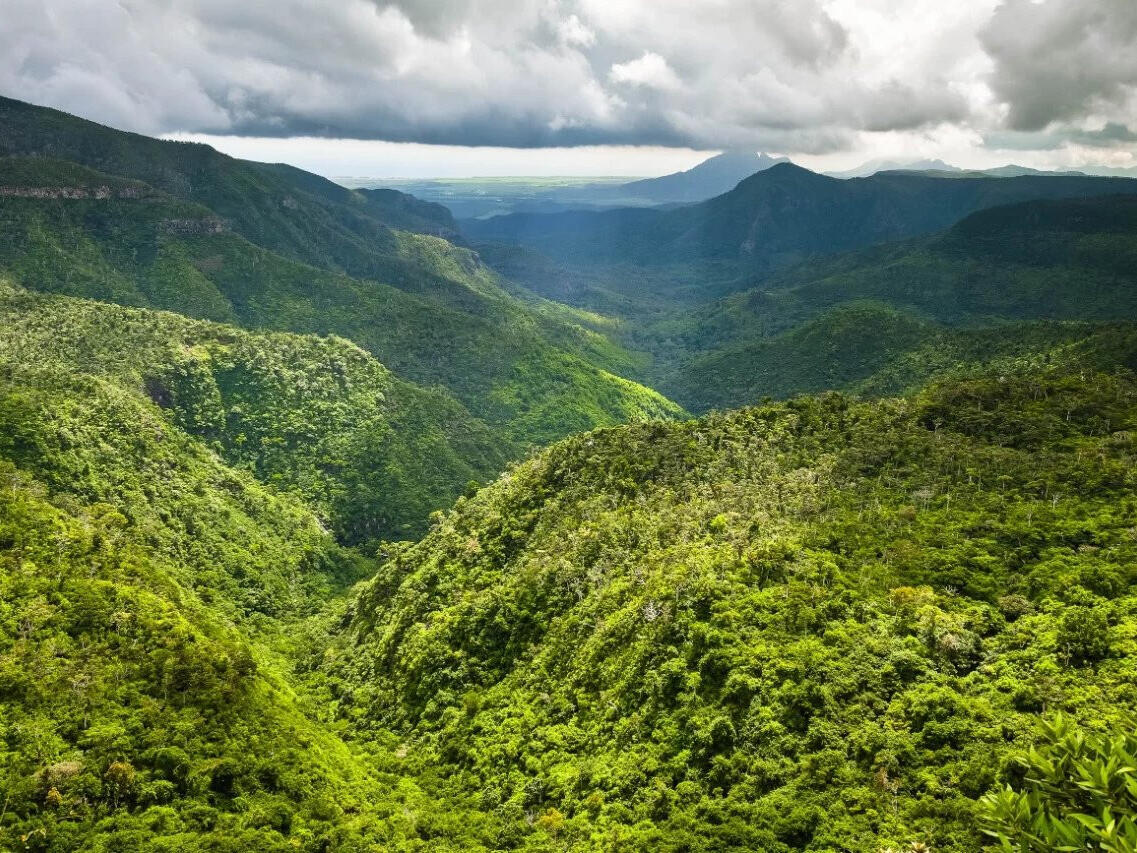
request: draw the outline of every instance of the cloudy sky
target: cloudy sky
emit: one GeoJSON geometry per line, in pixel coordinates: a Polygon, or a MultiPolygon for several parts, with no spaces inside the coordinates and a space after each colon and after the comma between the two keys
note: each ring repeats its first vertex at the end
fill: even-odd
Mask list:
{"type": "Polygon", "coordinates": [[[707,151],[735,146],[780,153],[816,168],[843,168],[871,158],[940,157],[967,167],[1016,162],[1039,166],[1137,165],[1137,0],[394,0],[4,0],[0,28],[0,92],[148,134],[200,138],[243,156],[292,162],[329,174],[381,175],[528,174],[656,174],[693,164],[707,151]]]}

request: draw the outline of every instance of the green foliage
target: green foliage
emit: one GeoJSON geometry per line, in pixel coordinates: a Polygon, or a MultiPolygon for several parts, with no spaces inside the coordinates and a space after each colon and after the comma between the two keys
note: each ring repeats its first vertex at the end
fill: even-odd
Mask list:
{"type": "Polygon", "coordinates": [[[0,797],[0,847],[52,852],[81,849],[214,849],[216,844],[235,843],[258,849],[287,849],[281,830],[312,840],[338,832],[343,821],[314,813],[316,803],[370,797],[374,784],[338,739],[315,726],[283,679],[286,666],[253,636],[276,619],[315,611],[331,592],[368,570],[365,562],[337,547],[311,514],[291,499],[275,496],[173,429],[158,412],[107,382],[57,372],[6,365],[0,378],[0,797]],[[262,823],[257,814],[277,815],[262,823]]]}
{"type": "Polygon", "coordinates": [[[982,798],[981,815],[986,833],[996,839],[1001,850],[1014,851],[1097,850],[1112,853],[1132,853],[1137,850],[1137,732],[1134,719],[1123,720],[1120,725],[1103,733],[1082,731],[1067,717],[1061,715],[1039,723],[1036,745],[1015,759],[1014,774],[1020,781],[982,798]]]}
{"type": "Polygon", "coordinates": [[[339,335],[356,342],[402,378],[426,386],[441,385],[502,436],[501,451],[558,439],[572,430],[620,423],[626,418],[683,417],[683,411],[657,393],[622,377],[636,377],[642,361],[563,312],[540,311],[509,291],[476,254],[443,238],[456,236],[446,210],[393,191],[352,191],[297,169],[234,160],[204,146],[147,139],[11,100],[0,98],[0,156],[0,186],[0,192],[64,186],[69,189],[128,185],[130,194],[6,195],[0,205],[0,270],[25,287],[139,306],[172,310],[195,317],[281,331],[339,335]]]}
{"type": "Polygon", "coordinates": [[[695,359],[663,382],[668,392],[695,411],[733,407],[758,400],[765,396],[781,398],[828,389],[848,388],[888,367],[895,359],[928,341],[935,331],[931,323],[882,305],[870,303],[842,306],[781,335],[769,338],[758,338],[732,348],[726,348],[695,359]]]}
{"type": "Polygon", "coordinates": [[[345,542],[405,537],[422,529],[428,514],[454,500],[470,479],[486,480],[502,468],[506,457],[501,440],[446,393],[420,389],[399,380],[364,351],[343,339],[249,332],[169,314],[29,293],[0,284],[0,317],[7,332],[0,342],[0,359],[27,369],[100,376],[137,401],[140,410],[156,406],[173,426],[215,448],[229,464],[250,470],[260,481],[301,496],[345,542]]]}
{"type": "Polygon", "coordinates": [[[884,246],[808,263],[766,279],[759,288],[639,324],[630,338],[633,345],[653,351],[658,361],[653,370],[659,388],[695,411],[748,404],[766,395],[778,397],[830,388],[884,394],[912,390],[962,364],[1047,353],[1095,334],[1097,330],[1072,322],[1130,321],[1137,313],[1132,263],[1137,247],[1137,206],[1132,195],[1087,200],[1039,201],[981,211],[938,236],[884,246]]]}
{"type": "MultiPolygon", "coordinates": [[[[252,333],[159,313],[5,289],[1,299],[5,333],[0,344],[0,848],[62,853],[75,850],[185,851],[422,849],[423,838],[448,826],[413,781],[376,772],[385,746],[372,743],[368,759],[346,744],[327,717],[330,700],[310,662],[318,661],[346,589],[373,571],[372,561],[340,545],[299,496],[333,512],[368,513],[371,494],[396,512],[407,512],[399,503],[441,498],[415,466],[438,465],[448,481],[465,469],[445,471],[446,436],[432,438],[423,430],[462,430],[461,416],[426,392],[403,387],[365,353],[344,341],[252,333]],[[328,454],[343,454],[356,473],[334,466],[328,454]],[[398,465],[408,466],[404,482],[391,473],[398,465]]],[[[338,518],[348,528],[372,515],[338,518]]]]}
{"type": "Polygon", "coordinates": [[[327,665],[341,716],[365,737],[393,730],[407,746],[402,772],[421,778],[442,801],[479,813],[467,844],[528,849],[721,850],[978,850],[977,805],[1015,749],[1029,744],[1036,714],[1058,708],[1088,720],[1111,720],[1132,703],[1137,504],[1132,500],[1137,389],[1129,377],[1054,367],[968,375],[935,385],[914,399],[859,402],[834,394],[707,417],[695,422],[605,429],[563,441],[445,514],[419,544],[392,550],[354,607],[351,626],[327,665]]]}

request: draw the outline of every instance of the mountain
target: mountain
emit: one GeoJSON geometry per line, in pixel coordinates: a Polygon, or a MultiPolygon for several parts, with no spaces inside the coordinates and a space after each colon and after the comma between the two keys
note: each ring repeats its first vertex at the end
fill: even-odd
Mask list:
{"type": "Polygon", "coordinates": [[[895,160],[885,159],[875,159],[866,162],[852,169],[841,171],[831,171],[824,173],[831,177],[844,179],[853,178],[868,177],[882,171],[938,172],[949,173],[963,171],[958,168],[939,159],[895,160]]]}
{"type": "Polygon", "coordinates": [[[348,186],[375,187],[388,183],[426,199],[444,204],[462,219],[476,219],[511,213],[543,213],[585,209],[606,209],[631,206],[637,207],[698,202],[728,191],[749,175],[786,160],[748,151],[727,151],[710,158],[687,171],[632,181],[611,177],[576,178],[537,177],[435,179],[385,181],[381,179],[343,178],[348,186]]]}
{"type": "Polygon", "coordinates": [[[382,795],[374,773],[310,713],[277,642],[286,622],[294,632],[331,597],[370,571],[370,562],[341,548],[305,506],[222,461],[205,443],[182,432],[143,392],[45,358],[26,360],[7,313],[0,371],[0,589],[0,712],[5,734],[0,741],[0,787],[5,793],[0,845],[45,851],[95,849],[108,845],[131,850],[237,848],[282,851],[289,848],[282,831],[302,836],[359,835],[343,812],[382,795]]]}
{"type": "Polygon", "coordinates": [[[1066,175],[1081,176],[1095,173],[1079,171],[1055,171],[1039,170],[1019,165],[1009,164],[1004,166],[982,170],[983,174],[998,177],[1018,177],[1026,175],[1042,175],[1057,176],[1066,175]]]}
{"type": "MultiPolygon", "coordinates": [[[[388,226],[405,227],[404,215],[389,195],[356,193],[313,174],[282,164],[265,164],[231,158],[204,144],[165,141],[116,130],[60,112],[0,97],[0,155],[44,157],[78,164],[103,173],[138,180],[181,200],[198,203],[214,211],[234,231],[255,244],[295,260],[358,276],[393,275],[406,266],[390,255],[394,239],[388,226]]],[[[434,216],[446,219],[445,212],[435,210],[434,216]]],[[[432,221],[427,230],[433,233],[438,226],[432,221]]]]}
{"type": "Polygon", "coordinates": [[[723,152],[708,159],[688,170],[659,177],[640,180],[621,185],[620,191],[629,196],[653,201],[657,203],[688,203],[702,201],[729,191],[745,178],[783,162],[788,162],[785,158],[749,151],[736,150],[723,152]]]}
{"type": "Polygon", "coordinates": [[[1074,708],[1087,725],[1125,730],[1137,559],[1131,502],[1137,403],[1132,374],[1096,373],[1071,358],[969,374],[932,386],[911,399],[860,402],[832,393],[675,424],[625,426],[562,441],[445,515],[421,542],[393,553],[362,593],[329,665],[344,716],[372,732],[389,731],[405,746],[404,773],[430,775],[446,810],[471,809],[464,842],[468,849],[589,850],[612,838],[626,851],[931,849],[956,853],[982,849],[978,799],[1018,779],[1014,755],[1033,744],[1035,723],[1044,708],[1074,708]]]}
{"type": "MultiPolygon", "coordinates": [[[[1118,178],[1024,176],[1007,179],[980,177],[946,179],[902,172],[885,172],[866,178],[841,180],[820,175],[785,162],[750,177],[729,192],[705,202],[668,210],[640,209],[536,215],[519,214],[463,223],[464,231],[475,241],[521,244],[560,261],[581,265],[632,265],[646,270],[698,264],[686,277],[699,273],[710,284],[760,276],[816,256],[937,231],[980,209],[1029,199],[1086,197],[1137,192],[1137,181],[1118,178]]],[[[620,276],[614,273],[610,287],[619,287],[620,276]]]]}
{"type": "Polygon", "coordinates": [[[669,337],[671,347],[658,351],[657,385],[695,411],[747,404],[767,395],[784,396],[829,388],[855,389],[898,359],[923,363],[925,370],[901,385],[883,383],[890,394],[924,382],[937,369],[979,358],[1017,354],[1071,334],[1071,327],[1054,326],[1039,340],[1039,327],[1006,325],[1026,321],[1125,321],[1137,316],[1137,196],[1111,196],[1092,199],[1034,201],[992,208],[971,215],[941,234],[867,249],[794,268],[766,279],[761,286],[662,322],[657,332],[645,331],[642,339],[669,337]],[[952,329],[990,325],[987,331],[961,333],[952,329]]]}
{"type": "Polygon", "coordinates": [[[158,408],[176,428],[208,445],[231,467],[252,473],[260,482],[297,495],[341,541],[351,543],[421,533],[430,512],[451,503],[471,480],[491,480],[518,449],[503,445],[501,438],[443,391],[420,389],[395,377],[364,350],[344,339],[248,331],[171,314],[26,291],[0,283],[0,313],[6,333],[0,344],[0,361],[28,370],[52,370],[91,377],[158,408]]]}
{"type": "Polygon", "coordinates": [[[24,287],[178,312],[246,327],[343,336],[355,341],[401,377],[420,385],[446,387],[472,414],[501,431],[503,448],[546,442],[579,430],[641,417],[682,416],[677,407],[631,380],[643,363],[568,309],[539,310],[504,284],[474,253],[445,239],[453,224],[446,209],[391,191],[351,191],[294,168],[237,161],[204,146],[162,141],[116,131],[57,112],[4,99],[0,102],[0,172],[0,270],[24,287]]]}

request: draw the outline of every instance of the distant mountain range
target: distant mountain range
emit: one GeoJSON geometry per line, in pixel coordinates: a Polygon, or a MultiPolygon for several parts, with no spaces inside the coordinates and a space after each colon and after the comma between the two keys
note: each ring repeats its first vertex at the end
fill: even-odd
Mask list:
{"type": "Polygon", "coordinates": [[[688,203],[702,201],[729,191],[750,176],[780,163],[789,162],[785,157],[772,157],[766,154],[740,150],[722,152],[688,170],[659,177],[640,180],[621,185],[619,191],[629,196],[651,200],[660,203],[688,203]]]}
{"type": "Polygon", "coordinates": [[[390,186],[432,202],[443,204],[459,218],[483,218],[511,213],[548,213],[584,209],[602,209],[695,203],[725,193],[749,176],[787,160],[751,151],[727,151],[712,157],[685,171],[662,176],[629,181],[609,177],[495,178],[431,179],[387,181],[357,177],[338,179],[343,185],[373,191],[376,187],[390,186]]]}
{"type": "Polygon", "coordinates": [[[957,172],[962,170],[939,159],[928,159],[905,161],[882,159],[875,159],[866,162],[852,169],[826,172],[824,174],[836,178],[850,178],[867,177],[883,171],[924,171],[957,172]]]}
{"type": "Polygon", "coordinates": [[[1137,177],[1137,168],[1120,168],[1092,165],[1083,166],[1068,170],[1042,170],[1015,164],[985,169],[963,169],[938,159],[899,160],[875,159],[849,170],[824,172],[827,176],[846,179],[871,176],[886,171],[897,171],[931,173],[942,176],[965,175],[969,176],[1016,177],[1027,175],[1059,176],[1063,175],[1086,176],[1137,177]]]}
{"type": "Polygon", "coordinates": [[[926,174],[892,171],[853,181],[824,176],[789,163],[780,163],[745,180],[729,192],[701,203],[669,209],[627,209],[546,214],[518,214],[462,223],[465,233],[473,240],[519,244],[563,262],[590,264],[635,264],[646,269],[682,264],[714,264],[716,277],[743,278],[765,274],[823,253],[838,252],[937,231],[982,208],[1031,199],[1084,197],[1137,192],[1137,180],[1123,178],[1024,176],[1007,179],[966,175],[947,180],[926,174]]]}

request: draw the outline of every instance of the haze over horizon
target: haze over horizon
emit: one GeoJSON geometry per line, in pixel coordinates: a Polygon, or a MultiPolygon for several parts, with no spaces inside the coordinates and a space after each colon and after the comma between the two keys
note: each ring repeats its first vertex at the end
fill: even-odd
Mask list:
{"type": "Polygon", "coordinates": [[[202,141],[249,159],[286,162],[327,175],[369,175],[395,178],[526,175],[656,175],[688,168],[716,151],[734,147],[783,155],[814,170],[847,170],[869,159],[939,159],[968,169],[1015,163],[1042,169],[1137,165],[1137,61],[1126,48],[1137,35],[1137,5],[1125,0],[972,0],[950,5],[925,0],[898,7],[888,0],[809,0],[791,6],[777,1],[703,0],[698,3],[600,2],[596,0],[453,0],[448,3],[351,1],[329,11],[298,2],[231,5],[211,0],[118,3],[109,9],[85,0],[14,0],[0,29],[0,92],[139,133],[202,141]]]}

